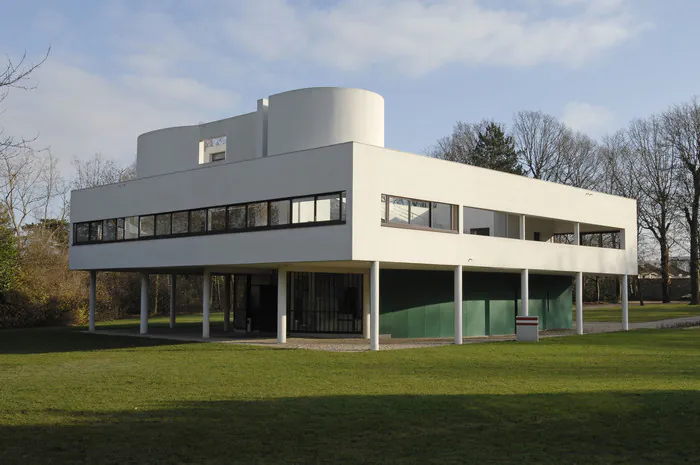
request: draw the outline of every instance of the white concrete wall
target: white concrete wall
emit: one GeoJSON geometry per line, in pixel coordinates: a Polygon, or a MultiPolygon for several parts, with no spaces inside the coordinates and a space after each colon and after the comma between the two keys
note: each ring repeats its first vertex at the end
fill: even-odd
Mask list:
{"type": "MultiPolygon", "coordinates": [[[[155,213],[345,190],[351,206],[352,172],[351,143],[336,146],[241,162],[209,165],[200,169],[180,172],[95,188],[73,191],[71,198],[72,210],[71,221],[77,222],[155,213]]],[[[159,239],[105,244],[70,246],[70,269],[92,269],[149,268],[227,264],[251,264],[306,261],[349,260],[351,255],[351,227],[347,225],[339,225],[178,238],[159,239]]],[[[348,224],[351,220],[351,212],[348,206],[348,224]]]]}
{"type": "Polygon", "coordinates": [[[380,146],[384,146],[384,99],[376,93],[360,89],[338,88],[311,88],[291,91],[270,96],[268,112],[268,155],[273,155],[352,141],[380,146]]]}
{"type": "MultiPolygon", "coordinates": [[[[637,271],[636,203],[632,200],[498,172],[362,144],[354,144],[352,222],[353,260],[456,266],[494,268],[510,270],[523,269],[564,272],[584,271],[588,273],[633,274],[637,271]],[[475,207],[503,212],[587,223],[627,230],[625,250],[607,249],[479,236],[394,228],[381,226],[379,212],[380,197],[382,193],[475,207]]],[[[550,233],[541,225],[544,238],[550,233]]]]}
{"type": "Polygon", "coordinates": [[[227,136],[226,151],[226,160],[216,163],[221,164],[253,159],[259,157],[260,147],[263,141],[255,136],[260,132],[258,126],[262,126],[262,120],[257,112],[246,114],[218,121],[196,125],[162,129],[146,133],[138,137],[137,144],[137,158],[136,171],[139,178],[171,173],[198,168],[206,165],[200,165],[200,150],[199,141],[222,136],[227,136]]]}

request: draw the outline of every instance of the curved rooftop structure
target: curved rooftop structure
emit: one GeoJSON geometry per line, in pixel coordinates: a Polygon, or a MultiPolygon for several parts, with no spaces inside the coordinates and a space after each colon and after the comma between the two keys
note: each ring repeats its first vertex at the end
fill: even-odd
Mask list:
{"type": "Polygon", "coordinates": [[[384,99],[379,94],[362,89],[331,87],[315,87],[289,91],[273,95],[266,99],[259,99],[255,112],[197,125],[167,128],[144,133],[138,137],[136,170],[139,178],[193,169],[212,162],[225,163],[261,158],[349,142],[355,142],[384,147],[384,99]]]}

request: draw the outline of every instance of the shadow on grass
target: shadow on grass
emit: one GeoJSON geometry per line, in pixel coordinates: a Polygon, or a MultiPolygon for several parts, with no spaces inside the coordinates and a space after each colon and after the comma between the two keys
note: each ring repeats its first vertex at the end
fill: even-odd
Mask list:
{"type": "Polygon", "coordinates": [[[88,351],[111,349],[132,348],[171,345],[179,345],[189,343],[183,341],[143,338],[128,336],[114,336],[100,335],[81,333],[83,329],[69,328],[33,328],[27,329],[4,330],[0,331],[0,354],[31,354],[88,351]]]}
{"type": "Polygon", "coordinates": [[[244,401],[205,401],[168,404],[161,409],[102,412],[45,410],[34,413],[47,425],[0,425],[0,445],[4,463],[309,463],[516,463],[677,463],[697,460],[697,420],[700,415],[700,400],[697,391],[652,391],[514,395],[394,396],[336,396],[244,401]]]}

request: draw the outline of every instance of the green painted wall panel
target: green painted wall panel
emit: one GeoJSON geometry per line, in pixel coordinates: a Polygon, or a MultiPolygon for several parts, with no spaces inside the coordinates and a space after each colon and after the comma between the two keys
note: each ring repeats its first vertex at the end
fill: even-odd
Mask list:
{"type": "Polygon", "coordinates": [[[488,334],[488,327],[487,304],[485,298],[479,298],[475,296],[463,303],[463,335],[466,337],[483,336],[488,334]]]}
{"type": "MultiPolygon", "coordinates": [[[[380,334],[390,334],[394,337],[450,337],[454,335],[453,292],[454,275],[450,271],[381,270],[380,283],[380,334]]],[[[518,299],[520,292],[520,275],[515,273],[488,273],[466,272],[463,278],[463,329],[465,336],[476,336],[506,334],[513,334],[515,330],[515,316],[520,303],[518,299]]],[[[530,314],[541,316],[541,328],[571,328],[571,276],[534,275],[530,274],[530,314]]]]}
{"type": "Polygon", "coordinates": [[[489,303],[489,323],[490,335],[500,335],[513,334],[515,331],[515,317],[516,313],[515,302],[514,300],[500,300],[492,299],[489,303]]]}

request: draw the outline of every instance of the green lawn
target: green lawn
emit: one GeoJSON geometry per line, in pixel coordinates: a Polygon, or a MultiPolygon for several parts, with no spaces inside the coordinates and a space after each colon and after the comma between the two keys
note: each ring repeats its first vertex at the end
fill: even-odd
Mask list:
{"type": "MultiPolygon", "coordinates": [[[[696,316],[700,316],[700,305],[689,305],[685,303],[679,304],[658,304],[641,306],[635,305],[631,305],[629,309],[629,320],[631,323],[652,321],[656,321],[666,319],[696,316]]],[[[610,308],[584,308],[584,322],[621,322],[621,306],[610,308]]],[[[574,321],[575,319],[575,309],[574,311],[574,321]]]]}
{"type": "Polygon", "coordinates": [[[547,339],[537,344],[492,343],[373,353],[334,353],[214,344],[182,343],[79,333],[70,329],[2,330],[0,334],[0,464],[60,463],[431,463],[674,463],[699,461],[697,446],[700,411],[700,330],[654,330],[547,339]]]}

